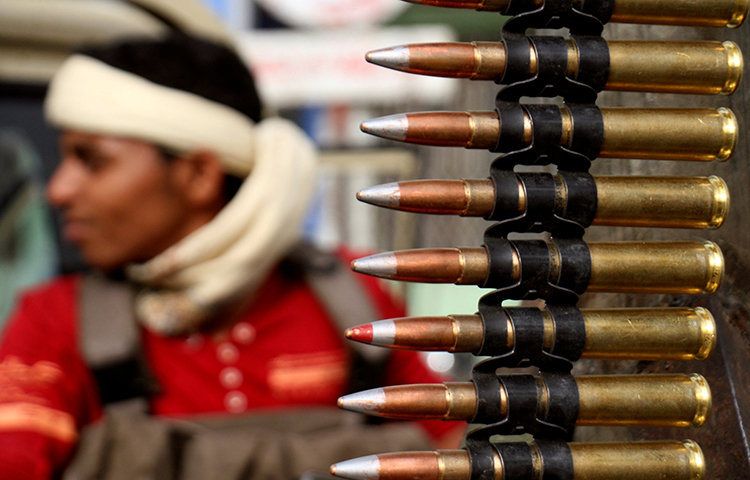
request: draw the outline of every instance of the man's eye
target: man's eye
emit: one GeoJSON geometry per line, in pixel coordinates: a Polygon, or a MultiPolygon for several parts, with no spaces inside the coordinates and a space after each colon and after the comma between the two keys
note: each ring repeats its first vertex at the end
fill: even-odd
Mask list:
{"type": "Polygon", "coordinates": [[[74,148],[74,155],[78,158],[80,162],[90,170],[95,172],[101,170],[105,165],[106,167],[107,160],[105,157],[95,152],[93,152],[89,149],[81,148],[74,148]]]}

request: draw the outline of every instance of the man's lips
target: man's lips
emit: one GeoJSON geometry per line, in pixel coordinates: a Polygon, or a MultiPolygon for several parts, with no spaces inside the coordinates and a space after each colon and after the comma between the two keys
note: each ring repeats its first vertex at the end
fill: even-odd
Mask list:
{"type": "Polygon", "coordinates": [[[83,241],[91,227],[91,222],[86,220],[78,219],[66,219],[63,230],[63,236],[69,241],[73,243],[79,243],[83,241]]]}

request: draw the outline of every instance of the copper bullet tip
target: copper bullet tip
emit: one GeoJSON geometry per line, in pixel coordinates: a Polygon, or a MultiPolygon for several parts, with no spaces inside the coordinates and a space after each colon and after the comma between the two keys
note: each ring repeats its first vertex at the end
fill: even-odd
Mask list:
{"type": "Polygon", "coordinates": [[[370,455],[340,462],[330,466],[330,474],[337,476],[357,480],[375,480],[379,479],[380,473],[380,461],[377,455],[370,455]]]}
{"type": "Polygon", "coordinates": [[[372,51],[367,53],[365,56],[366,61],[384,67],[397,70],[404,70],[409,68],[409,46],[398,46],[396,47],[386,48],[372,51]]]}
{"type": "Polygon", "coordinates": [[[399,141],[406,141],[409,122],[406,114],[395,114],[393,115],[385,116],[370,120],[361,123],[360,128],[363,132],[387,139],[399,141]]]}
{"type": "Polygon", "coordinates": [[[360,413],[371,414],[375,414],[385,406],[386,397],[383,388],[376,388],[343,396],[338,399],[337,404],[339,408],[360,413]]]}
{"type": "Polygon", "coordinates": [[[345,333],[345,337],[350,340],[357,341],[362,343],[371,344],[373,343],[375,329],[372,324],[366,324],[347,329],[345,333]]]}
{"type": "Polygon", "coordinates": [[[400,204],[401,191],[399,183],[393,182],[367,188],[357,192],[356,196],[358,200],[372,205],[390,208],[398,207],[400,204]]]}
{"type": "Polygon", "coordinates": [[[387,252],[357,259],[351,262],[351,268],[356,272],[383,278],[391,278],[397,274],[397,256],[392,252],[387,252]]]}

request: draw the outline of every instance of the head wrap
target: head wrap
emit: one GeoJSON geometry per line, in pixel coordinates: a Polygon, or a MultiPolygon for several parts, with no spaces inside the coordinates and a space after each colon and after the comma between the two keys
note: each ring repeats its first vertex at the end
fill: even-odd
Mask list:
{"type": "Polygon", "coordinates": [[[129,278],[145,287],[136,298],[136,314],[145,325],[163,334],[177,334],[193,331],[221,308],[255,291],[280,259],[298,239],[300,226],[313,190],[317,155],[314,146],[293,123],[279,118],[270,118],[256,124],[246,116],[232,108],[192,93],[160,85],[85,55],[73,55],[61,68],[52,80],[45,104],[46,119],[60,128],[145,140],[177,152],[186,152],[199,148],[209,149],[218,155],[226,172],[246,178],[237,194],[213,220],[152,259],[142,264],[127,266],[126,271],[129,278]]]}

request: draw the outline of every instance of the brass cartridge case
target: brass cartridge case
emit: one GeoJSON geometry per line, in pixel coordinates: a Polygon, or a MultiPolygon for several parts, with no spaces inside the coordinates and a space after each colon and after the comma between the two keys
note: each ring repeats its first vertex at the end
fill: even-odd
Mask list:
{"type": "Polygon", "coordinates": [[[723,277],[723,256],[717,245],[712,242],[603,242],[589,244],[591,259],[591,276],[587,291],[594,292],[657,293],[671,292],[689,294],[710,294],[717,290],[723,277]]]}
{"type": "Polygon", "coordinates": [[[737,143],[737,122],[733,113],[726,108],[712,109],[656,109],[634,108],[601,108],[604,124],[604,138],[599,156],[603,158],[619,158],[708,161],[715,160],[723,161],[729,158],[737,143]]]}
{"type": "Polygon", "coordinates": [[[630,23],[693,26],[708,27],[722,27],[726,26],[732,28],[739,26],[744,20],[747,14],[749,0],[616,0],[610,20],[613,23],[630,23]]]}
{"type": "Polygon", "coordinates": [[[689,228],[718,228],[727,216],[729,208],[729,197],[727,185],[720,177],[660,177],[638,176],[595,176],[597,191],[597,212],[592,225],[689,228]]]}
{"type": "Polygon", "coordinates": [[[705,479],[705,459],[699,446],[692,440],[679,441],[616,443],[603,442],[599,443],[569,443],[573,460],[574,470],[574,480],[661,480],[665,479],[700,480],[705,479]]]}
{"type": "MultiPolygon", "coordinates": [[[[471,463],[468,451],[464,450],[437,450],[437,454],[439,478],[442,480],[467,480],[471,478],[471,463]]],[[[502,468],[496,468],[493,480],[503,480],[502,468]]],[[[495,450],[493,450],[493,465],[500,465],[502,463],[499,456],[495,450]]]]}
{"type": "Polygon", "coordinates": [[[581,309],[585,321],[586,337],[582,358],[588,358],[661,360],[666,359],[691,360],[704,360],[713,350],[716,343],[716,326],[712,315],[705,309],[699,307],[694,309],[690,308],[638,308],[593,310],[581,309]]]}
{"type": "Polygon", "coordinates": [[[654,426],[667,424],[678,427],[699,426],[704,424],[711,407],[711,392],[706,380],[698,374],[690,375],[618,375],[584,376],[576,377],[579,394],[580,408],[576,425],[629,425],[654,426]]]}
{"type": "Polygon", "coordinates": [[[741,78],[743,69],[743,58],[738,46],[732,42],[657,42],[608,40],[610,59],[610,71],[605,89],[616,91],[633,91],[663,93],[702,94],[730,94],[735,90],[741,78]]]}

